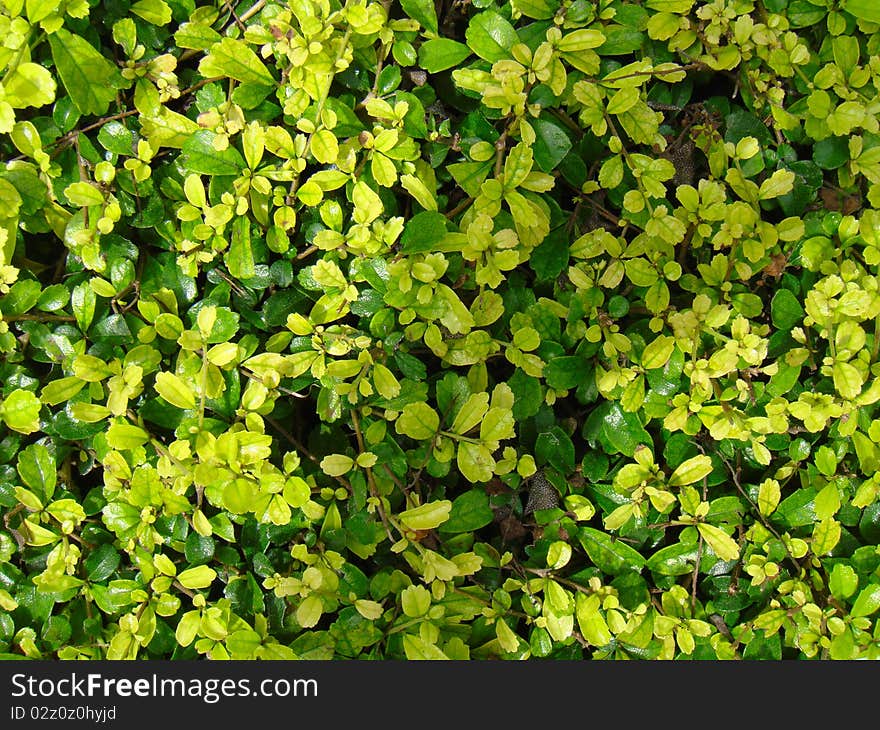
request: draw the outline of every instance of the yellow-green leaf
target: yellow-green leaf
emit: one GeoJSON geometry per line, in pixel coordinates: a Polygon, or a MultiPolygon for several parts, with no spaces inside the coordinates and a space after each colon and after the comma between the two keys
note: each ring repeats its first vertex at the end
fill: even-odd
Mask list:
{"type": "Polygon", "coordinates": [[[341,476],[349,472],[354,465],[354,460],[348,456],[340,454],[331,454],[323,458],[320,463],[321,470],[329,476],[334,477],[341,476]]]}
{"type": "Polygon", "coordinates": [[[489,408],[489,394],[485,392],[471,394],[459,410],[455,418],[451,427],[452,432],[458,434],[465,434],[480,423],[489,408]]]}
{"type": "Polygon", "coordinates": [[[727,561],[739,558],[739,548],[736,542],[720,528],[706,523],[700,523],[696,526],[700,534],[708,544],[720,560],[727,561]]]}
{"type": "Polygon", "coordinates": [[[162,26],[169,24],[172,18],[172,12],[170,6],[163,0],[139,0],[130,7],[131,12],[147,21],[153,25],[162,26]]]}
{"type": "Polygon", "coordinates": [[[711,458],[705,455],[697,455],[685,461],[678,466],[668,480],[669,486],[683,486],[695,483],[707,476],[713,470],[711,458]]]}
{"type": "Polygon", "coordinates": [[[37,107],[52,103],[55,99],[56,83],[50,71],[37,63],[25,62],[19,64],[8,76],[4,81],[6,99],[14,108],[37,107]]]}
{"type": "Polygon", "coordinates": [[[792,190],[795,179],[795,173],[789,170],[776,170],[770,177],[762,182],[759,189],[759,199],[764,200],[779,197],[788,193],[792,190]]]}
{"type": "Polygon", "coordinates": [[[202,60],[199,65],[199,73],[206,78],[215,77],[226,77],[234,79],[242,83],[250,83],[266,86],[275,84],[273,76],[254,51],[243,41],[226,37],[212,47],[210,52],[202,60]]]}
{"type": "Polygon", "coordinates": [[[132,424],[115,422],[108,429],[106,436],[107,442],[110,447],[117,450],[128,450],[136,448],[146,443],[149,439],[149,434],[143,429],[132,424]]]}
{"type": "Polygon", "coordinates": [[[41,404],[39,400],[32,392],[20,389],[11,392],[0,405],[0,418],[11,429],[20,433],[29,434],[38,430],[40,426],[39,415],[41,404]]]}
{"type": "Polygon", "coordinates": [[[335,163],[337,159],[339,150],[337,140],[334,134],[329,129],[321,129],[314,134],[311,140],[310,147],[312,153],[316,160],[323,164],[328,164],[335,163]]]}
{"type": "Polygon", "coordinates": [[[181,409],[188,410],[195,408],[196,400],[192,388],[187,386],[178,376],[170,372],[161,372],[156,375],[155,384],[155,390],[161,397],[169,403],[181,409]]]}
{"type": "Polygon", "coordinates": [[[406,657],[410,660],[448,660],[449,658],[443,651],[434,644],[430,644],[417,635],[407,634],[403,638],[403,645],[406,657]]]}
{"type": "Polygon", "coordinates": [[[312,628],[317,624],[323,613],[323,605],[319,596],[313,594],[306,597],[296,609],[295,615],[297,622],[304,628],[312,628]]]}
{"type": "Polygon", "coordinates": [[[826,518],[815,525],[812,535],[811,551],[817,556],[822,556],[826,555],[832,551],[839,541],[841,536],[841,524],[832,518],[826,518]]]}
{"type": "Polygon", "coordinates": [[[645,369],[656,369],[665,366],[672,354],[675,346],[675,340],[672,336],[664,335],[659,335],[646,346],[642,352],[641,363],[645,369]]]}
{"type": "Polygon", "coordinates": [[[201,565],[183,571],[178,575],[177,579],[186,589],[201,589],[209,587],[217,576],[216,570],[206,565],[201,565]]]}
{"type": "Polygon", "coordinates": [[[412,530],[424,530],[433,529],[437,527],[448,519],[452,504],[451,500],[438,500],[401,512],[399,518],[402,524],[412,530]]]}

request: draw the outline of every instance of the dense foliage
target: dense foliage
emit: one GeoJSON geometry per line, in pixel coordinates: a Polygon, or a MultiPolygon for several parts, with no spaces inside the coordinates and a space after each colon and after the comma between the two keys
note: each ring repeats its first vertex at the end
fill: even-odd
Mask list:
{"type": "Polygon", "coordinates": [[[5,0],[0,8],[0,352],[0,653],[49,658],[529,658],[880,658],[880,426],[874,419],[880,399],[880,9],[870,0],[511,0],[297,0],[196,6],[195,0],[5,0]]]}

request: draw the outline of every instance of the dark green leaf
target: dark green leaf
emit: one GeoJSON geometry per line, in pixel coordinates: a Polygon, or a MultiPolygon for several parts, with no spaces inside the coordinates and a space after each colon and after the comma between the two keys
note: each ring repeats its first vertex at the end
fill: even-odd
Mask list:
{"type": "Polygon", "coordinates": [[[185,557],[190,567],[209,563],[214,558],[215,544],[214,539],[209,536],[203,536],[194,531],[188,535],[185,543],[184,552],[185,557]]]}
{"type": "Polygon", "coordinates": [[[489,498],[484,489],[474,488],[460,495],[453,500],[452,507],[447,520],[439,528],[440,532],[453,533],[468,532],[479,529],[490,523],[493,518],[493,513],[489,505],[489,498]]]}
{"type": "Polygon", "coordinates": [[[604,572],[615,576],[630,571],[640,572],[646,566],[646,560],[641,554],[625,543],[612,537],[604,532],[588,527],[583,527],[578,530],[578,539],[592,562],[604,572]]]}
{"type": "Polygon", "coordinates": [[[642,444],[652,447],[652,439],[641,423],[637,414],[625,411],[615,402],[609,406],[602,423],[604,439],[613,450],[632,457],[637,446],[642,444]]]}
{"type": "Polygon", "coordinates": [[[575,451],[570,437],[559,426],[553,426],[548,430],[540,433],[537,438],[535,448],[535,456],[539,464],[548,463],[563,474],[567,474],[574,470],[575,464],[575,451]]]}
{"type": "Polygon", "coordinates": [[[813,160],[821,169],[828,170],[837,169],[849,161],[850,157],[848,139],[841,137],[830,137],[819,141],[813,146],[813,160]]]}
{"type": "Polygon", "coordinates": [[[84,561],[89,581],[97,582],[101,582],[113,575],[121,561],[121,556],[118,550],[110,544],[104,544],[91,551],[84,561]]]}
{"type": "Polygon", "coordinates": [[[558,390],[567,390],[578,387],[590,373],[587,363],[584,358],[577,356],[564,356],[550,359],[547,363],[544,370],[544,377],[548,386],[558,390]]]}
{"type": "Polygon", "coordinates": [[[607,40],[595,50],[600,56],[622,55],[637,51],[642,47],[645,37],[644,33],[624,25],[612,24],[601,29],[607,40]]]}
{"type": "Polygon", "coordinates": [[[773,142],[772,134],[766,125],[753,114],[745,110],[737,109],[725,118],[725,131],[724,140],[735,143],[748,136],[756,138],[761,145],[770,146],[773,142]]]}
{"type": "Polygon", "coordinates": [[[689,574],[693,572],[699,551],[698,543],[678,543],[660,549],[647,560],[646,566],[652,571],[662,575],[673,576],[689,574]]]}
{"type": "Polygon", "coordinates": [[[788,331],[801,322],[805,314],[805,312],[801,304],[793,293],[786,289],[781,289],[776,292],[771,302],[771,317],[773,325],[778,329],[788,331]]]}
{"type": "Polygon", "coordinates": [[[532,252],[528,263],[541,280],[551,280],[558,276],[567,269],[569,261],[570,242],[563,225],[552,231],[532,252]]]}
{"type": "Polygon", "coordinates": [[[545,172],[551,172],[570,151],[572,144],[568,135],[558,124],[539,118],[531,121],[536,134],[536,138],[533,148],[535,163],[545,172]]]}

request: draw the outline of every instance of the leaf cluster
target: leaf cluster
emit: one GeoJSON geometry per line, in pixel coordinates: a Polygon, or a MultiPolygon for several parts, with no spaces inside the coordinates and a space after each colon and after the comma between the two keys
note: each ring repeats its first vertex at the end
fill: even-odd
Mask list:
{"type": "Polygon", "coordinates": [[[0,566],[0,656],[99,659],[398,659],[682,659],[877,658],[880,654],[880,431],[876,417],[880,393],[880,14],[868,0],[646,0],[397,1],[7,0],[0,11],[0,566]]]}

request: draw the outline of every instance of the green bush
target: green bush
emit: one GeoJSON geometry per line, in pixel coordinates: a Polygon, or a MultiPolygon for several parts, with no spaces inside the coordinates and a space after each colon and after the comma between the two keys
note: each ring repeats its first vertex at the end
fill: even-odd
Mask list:
{"type": "Polygon", "coordinates": [[[6,0],[0,14],[0,311],[0,438],[0,655],[68,659],[306,658],[841,659],[880,657],[880,425],[880,331],[880,12],[872,0],[599,0],[385,0],[300,0],[195,6],[195,0],[6,0]]]}

